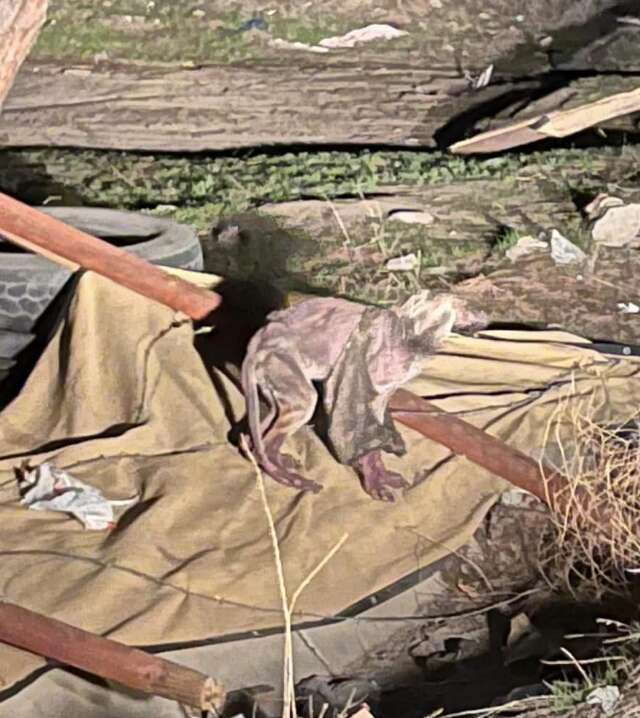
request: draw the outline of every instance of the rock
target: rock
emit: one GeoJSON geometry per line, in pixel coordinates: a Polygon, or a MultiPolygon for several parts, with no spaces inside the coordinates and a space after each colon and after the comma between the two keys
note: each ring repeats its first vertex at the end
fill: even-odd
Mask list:
{"type": "Polygon", "coordinates": [[[416,269],[419,263],[417,255],[414,253],[408,253],[410,254],[390,259],[386,262],[385,266],[388,271],[412,271],[416,269]]]}
{"type": "Polygon", "coordinates": [[[586,255],[584,251],[561,234],[556,228],[551,231],[551,237],[550,241],[551,247],[551,256],[554,262],[559,265],[565,265],[582,262],[586,259],[586,255]]]}
{"type": "Polygon", "coordinates": [[[419,224],[428,225],[433,223],[434,219],[433,215],[426,211],[401,209],[392,211],[388,216],[388,221],[398,221],[409,224],[419,224]]]}
{"type": "Polygon", "coordinates": [[[328,53],[330,49],[317,45],[309,45],[305,43],[297,41],[290,41],[280,38],[273,38],[268,43],[270,46],[278,49],[291,50],[300,50],[317,53],[328,53]]]}
{"type": "MultiPolygon", "coordinates": [[[[607,196],[595,205],[594,210],[600,215],[595,221],[592,228],[592,237],[594,241],[603,246],[618,248],[625,247],[640,243],[640,204],[635,203],[621,206],[617,198],[607,196]]],[[[587,208],[587,212],[597,202],[598,198],[587,208]]]]}
{"type": "Polygon", "coordinates": [[[524,257],[541,252],[545,252],[549,251],[549,245],[544,241],[528,235],[519,238],[516,244],[506,251],[506,255],[513,263],[524,257]]]}

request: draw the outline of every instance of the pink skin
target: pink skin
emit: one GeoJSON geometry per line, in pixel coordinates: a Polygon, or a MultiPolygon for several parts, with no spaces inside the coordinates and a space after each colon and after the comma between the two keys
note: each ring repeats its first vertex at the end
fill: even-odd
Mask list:
{"type": "Polygon", "coordinates": [[[295,463],[291,457],[281,453],[281,447],[284,442],[284,437],[278,437],[268,443],[265,447],[265,466],[263,467],[271,477],[283,485],[303,491],[309,491],[313,493],[318,493],[323,487],[316,482],[302,477],[290,469],[295,468],[295,463]]]}
{"type": "MultiPolygon", "coordinates": [[[[323,382],[328,398],[331,391],[331,373],[362,317],[364,306],[333,298],[316,298],[270,315],[268,323],[251,339],[242,370],[242,383],[246,399],[252,449],[258,463],[265,472],[283,485],[315,493],[322,489],[320,485],[299,475],[293,459],[280,453],[285,441],[311,420],[318,398],[314,382],[323,382]],[[267,407],[267,416],[261,416],[260,396],[267,407]]],[[[373,336],[368,363],[372,383],[378,395],[367,400],[377,407],[376,414],[383,414],[388,400],[394,390],[411,378],[415,367],[415,348],[396,339],[388,328],[392,325],[382,313],[372,327],[373,336]]],[[[416,300],[395,310],[403,317],[414,322],[414,337],[431,337],[430,354],[449,333],[452,326],[469,329],[484,326],[486,319],[483,314],[469,309],[463,301],[446,295],[427,301],[418,296],[416,300]]],[[[384,468],[381,451],[375,450],[362,455],[354,465],[366,492],[376,500],[394,501],[393,490],[408,486],[403,477],[384,468]]]]}
{"type": "Polygon", "coordinates": [[[388,471],[383,464],[381,451],[375,449],[365,454],[356,461],[354,467],[360,478],[364,489],[372,498],[393,503],[395,499],[392,489],[400,489],[409,487],[408,482],[398,473],[388,471]]]}

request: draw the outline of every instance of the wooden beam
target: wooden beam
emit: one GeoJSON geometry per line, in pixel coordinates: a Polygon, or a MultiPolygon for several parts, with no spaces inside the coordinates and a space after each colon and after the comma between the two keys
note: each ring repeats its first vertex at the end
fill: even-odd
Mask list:
{"type": "Polygon", "coordinates": [[[218,294],[171,275],[160,268],[124,250],[81,231],[1,193],[0,194],[0,234],[15,242],[68,266],[70,262],[102,275],[121,285],[183,313],[194,320],[204,320],[221,304],[221,298],[218,294]]]}
{"type": "Polygon", "coordinates": [[[0,602],[0,641],[115,682],[125,687],[152,695],[160,696],[203,711],[212,711],[217,716],[225,703],[225,691],[222,685],[211,677],[194,670],[115,641],[91,633],[10,603],[0,602]]]}

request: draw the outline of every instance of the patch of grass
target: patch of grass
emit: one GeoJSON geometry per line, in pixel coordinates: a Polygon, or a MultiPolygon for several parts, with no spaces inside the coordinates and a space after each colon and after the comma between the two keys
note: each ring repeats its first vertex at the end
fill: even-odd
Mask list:
{"type": "Polygon", "coordinates": [[[569,240],[585,251],[587,250],[591,242],[591,233],[586,224],[580,216],[576,216],[574,219],[567,222],[563,226],[558,228],[561,233],[569,240]]]}
{"type": "Polygon", "coordinates": [[[170,203],[183,208],[218,207],[220,212],[236,211],[270,202],[278,202],[302,198],[330,198],[368,194],[385,185],[426,186],[450,181],[508,177],[526,169],[532,161],[530,156],[482,160],[474,158],[465,159],[438,152],[381,151],[333,152],[329,151],[286,153],[278,156],[247,153],[213,157],[203,156],[144,155],[114,151],[71,151],[59,149],[17,151],[0,151],[0,187],[35,203],[65,191],[76,196],[77,201],[85,204],[135,209],[170,203]]]}
{"type": "Polygon", "coordinates": [[[512,228],[507,228],[501,235],[495,243],[493,247],[494,253],[500,256],[505,255],[508,250],[516,245],[520,238],[520,233],[516,230],[512,228]]]}
{"type": "Polygon", "coordinates": [[[329,17],[324,18],[311,16],[307,20],[299,17],[289,17],[276,14],[269,18],[269,32],[275,38],[281,38],[292,42],[296,41],[315,46],[321,40],[327,37],[344,34],[351,28],[345,18],[329,17]]]}
{"type": "Polygon", "coordinates": [[[573,667],[577,670],[580,677],[572,680],[562,679],[548,682],[549,693],[549,705],[553,711],[562,714],[575,707],[586,703],[588,697],[596,688],[615,687],[622,689],[637,673],[638,660],[640,656],[640,635],[637,624],[628,625],[612,621],[601,621],[606,625],[610,625],[614,630],[608,634],[603,634],[604,641],[600,656],[582,661],[574,660],[561,661],[569,668],[573,667]]]}
{"type": "Polygon", "coordinates": [[[31,56],[33,60],[91,61],[96,53],[107,53],[109,59],[182,63],[231,62],[246,59],[255,55],[259,48],[249,35],[237,31],[244,18],[238,10],[201,16],[192,14],[197,5],[169,0],[104,0],[98,3],[85,0],[53,0],[50,4],[47,22],[39,36],[31,56]]]}

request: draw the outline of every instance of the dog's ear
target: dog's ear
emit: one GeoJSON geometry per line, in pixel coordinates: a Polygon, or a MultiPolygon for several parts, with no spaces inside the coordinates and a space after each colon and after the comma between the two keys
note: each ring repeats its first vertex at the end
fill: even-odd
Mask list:
{"type": "Polygon", "coordinates": [[[449,336],[456,321],[457,315],[453,301],[447,296],[430,299],[430,293],[426,290],[409,298],[402,306],[397,309],[399,316],[409,321],[411,332],[414,336],[429,339],[432,344],[436,346],[449,336]]]}

